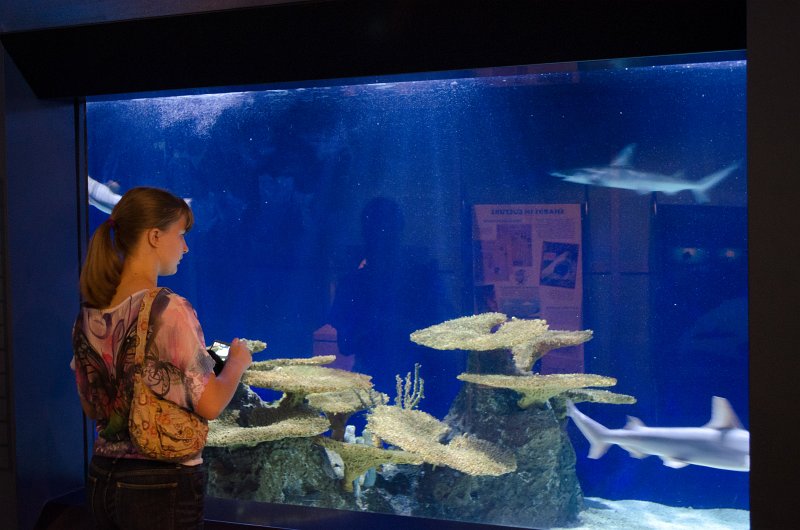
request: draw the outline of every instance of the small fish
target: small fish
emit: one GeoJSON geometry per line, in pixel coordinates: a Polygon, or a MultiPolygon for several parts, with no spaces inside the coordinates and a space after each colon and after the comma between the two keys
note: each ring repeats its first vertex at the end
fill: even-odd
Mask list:
{"type": "Polygon", "coordinates": [[[715,396],[712,400],[712,418],[704,427],[688,427],[669,428],[647,427],[639,419],[630,417],[624,429],[609,429],[580,412],[571,401],[567,400],[567,413],[590,443],[589,458],[597,459],[604,455],[610,445],[615,444],[628,451],[631,456],[641,458],[651,455],[659,456],[665,465],[677,469],[691,464],[720,469],[739,471],[750,471],[749,431],[743,429],[728,400],[715,396]]]}
{"type": "Polygon", "coordinates": [[[684,179],[682,171],[671,175],[665,175],[657,173],[638,170],[631,166],[631,160],[636,144],[630,144],[623,149],[608,166],[599,166],[582,168],[567,172],[551,172],[550,175],[558,177],[568,182],[590,185],[631,190],[641,194],[656,192],[663,192],[669,194],[674,194],[686,190],[691,191],[697,201],[703,203],[710,201],[707,194],[709,189],[716,185],[739,167],[740,163],[736,162],[699,180],[695,181],[684,179]]]}

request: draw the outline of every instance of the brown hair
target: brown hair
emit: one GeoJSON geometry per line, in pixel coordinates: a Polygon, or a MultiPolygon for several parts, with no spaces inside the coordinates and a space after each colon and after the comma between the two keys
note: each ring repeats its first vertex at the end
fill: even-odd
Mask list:
{"type": "Polygon", "coordinates": [[[166,230],[169,225],[185,217],[187,232],[193,223],[193,212],[184,200],[162,189],[147,187],[137,187],[126,192],[113,209],[110,218],[96,229],[89,241],[86,257],[80,275],[80,291],[88,306],[96,308],[104,308],[109,305],[119,284],[124,260],[135,247],[142,233],[151,228],[166,230]]]}

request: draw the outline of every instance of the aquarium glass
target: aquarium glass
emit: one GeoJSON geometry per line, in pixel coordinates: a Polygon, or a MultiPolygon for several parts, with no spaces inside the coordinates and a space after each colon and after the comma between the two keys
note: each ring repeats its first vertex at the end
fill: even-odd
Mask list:
{"type": "Polygon", "coordinates": [[[213,425],[204,457],[210,472],[208,496],[521,527],[744,528],[748,526],[749,497],[746,114],[746,63],[742,52],[535,65],[98,98],[87,103],[90,232],[106,219],[116,197],[135,186],[163,187],[190,201],[196,219],[178,273],[160,282],[188,299],[197,311],[208,344],[240,337],[268,343],[254,360],[293,359],[252,369],[228,410],[213,425]]]}

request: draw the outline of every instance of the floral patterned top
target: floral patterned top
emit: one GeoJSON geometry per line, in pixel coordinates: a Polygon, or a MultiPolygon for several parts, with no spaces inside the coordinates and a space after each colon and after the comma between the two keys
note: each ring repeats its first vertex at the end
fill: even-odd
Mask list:
{"type": "MultiPolygon", "coordinates": [[[[133,390],[133,370],[136,341],[136,325],[142,300],[147,291],[143,290],[134,294],[116,307],[100,310],[83,306],[73,328],[73,362],[78,390],[83,401],[92,409],[97,420],[97,437],[94,444],[94,454],[108,457],[143,458],[132,445],[128,431],[128,419],[133,390]]],[[[204,336],[195,311],[186,299],[163,288],[153,302],[146,345],[143,376],[146,383],[155,394],[190,410],[194,409],[213,371],[214,362],[206,350],[204,336]]],[[[200,457],[184,464],[201,463],[200,457]]]]}

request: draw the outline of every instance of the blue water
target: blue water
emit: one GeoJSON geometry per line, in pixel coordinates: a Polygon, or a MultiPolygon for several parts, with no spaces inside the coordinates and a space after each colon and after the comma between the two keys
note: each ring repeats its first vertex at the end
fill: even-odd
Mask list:
{"type": "MultiPolygon", "coordinates": [[[[561,64],[385,78],[239,88],[231,92],[100,99],[87,103],[89,173],[96,181],[117,183],[121,192],[138,185],[161,186],[191,200],[197,223],[187,238],[190,250],[177,275],[162,282],[188,298],[199,314],[208,342],[240,336],[268,341],[269,348],[257,358],[310,356],[314,351],[313,333],[326,324],[337,324],[340,351],[355,355],[355,369],[372,374],[378,389],[394,396],[394,375],[408,372],[420,361],[427,395],[420,408],[443,419],[461,383],[454,378],[464,370],[464,354],[426,350],[409,343],[407,333],[445,319],[474,313],[472,211],[474,204],[575,203],[583,205],[583,327],[593,329],[595,338],[585,346],[585,371],[618,378],[616,391],[637,396],[634,406],[582,404],[581,410],[610,428],[621,428],[630,414],[653,426],[701,426],[709,420],[712,395],[727,397],[747,427],[747,337],[745,63],[740,53],[713,56],[561,64]],[[740,167],[709,192],[709,203],[699,204],[689,192],[648,194],[563,182],[549,172],[608,164],[621,149],[636,142],[635,167],[694,180],[739,161],[740,167]]],[[[570,434],[578,456],[578,475],[586,496],[651,500],[676,506],[748,508],[748,474],[690,466],[679,470],[666,468],[655,456],[639,461],[615,446],[600,460],[587,460],[588,444],[570,423],[570,434]]],[[[90,207],[91,229],[107,217],[90,207]]]]}

